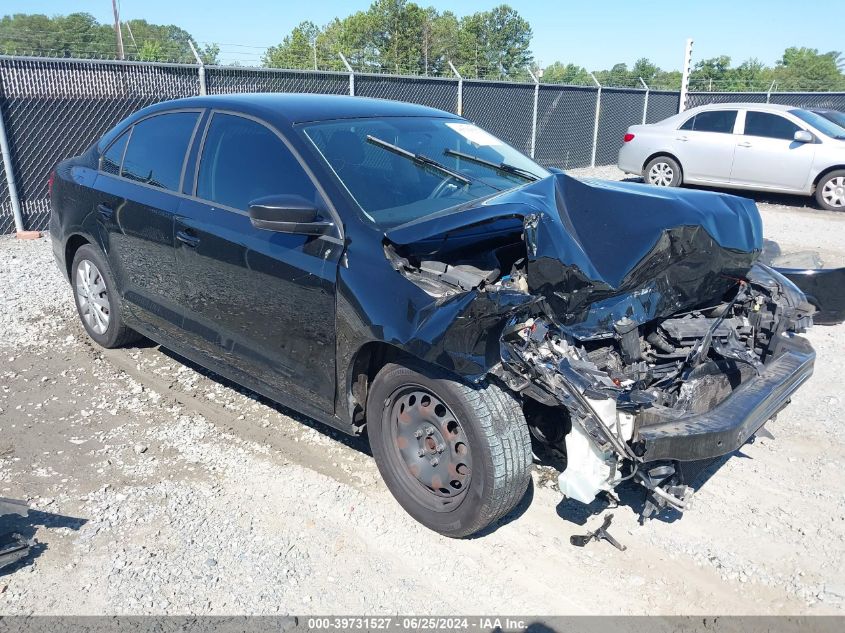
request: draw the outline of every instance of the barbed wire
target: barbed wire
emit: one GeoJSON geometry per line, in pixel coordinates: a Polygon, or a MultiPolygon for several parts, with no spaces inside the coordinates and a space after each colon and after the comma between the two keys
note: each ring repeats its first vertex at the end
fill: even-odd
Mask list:
{"type": "MultiPolygon", "coordinates": [[[[315,50],[298,52],[280,50],[253,44],[201,42],[196,42],[203,54],[208,49],[216,53],[216,65],[235,67],[344,72],[346,68],[336,51],[318,45],[315,50]]],[[[107,48],[112,45],[84,37],[66,37],[47,46],[32,33],[16,33],[15,42],[12,46],[0,44],[0,54],[15,56],[36,56],[69,59],[83,58],[110,61],[119,59],[116,52],[107,48]]],[[[344,52],[355,73],[456,79],[444,54],[433,54],[427,62],[412,52],[406,57],[385,64],[372,49],[344,52]]],[[[125,47],[124,59],[128,61],[150,61],[164,63],[195,63],[187,41],[165,41],[136,38],[125,47]]],[[[701,92],[768,92],[772,87],[773,78],[769,76],[749,78],[712,78],[698,76],[694,70],[690,79],[690,90],[701,92]]],[[[501,66],[480,61],[462,63],[459,69],[464,80],[488,80],[533,83],[530,73],[524,67],[507,70],[501,66]]],[[[828,80],[783,78],[775,77],[775,88],[788,91],[825,92],[841,91],[844,86],[828,80]]],[[[638,78],[631,73],[615,73],[607,71],[595,71],[602,87],[638,90],[644,89],[638,78]]],[[[551,77],[545,77],[535,68],[535,73],[542,84],[596,87],[590,75],[583,68],[559,81],[551,77]]],[[[670,72],[668,77],[658,77],[645,80],[651,90],[680,90],[681,80],[670,72]]]]}

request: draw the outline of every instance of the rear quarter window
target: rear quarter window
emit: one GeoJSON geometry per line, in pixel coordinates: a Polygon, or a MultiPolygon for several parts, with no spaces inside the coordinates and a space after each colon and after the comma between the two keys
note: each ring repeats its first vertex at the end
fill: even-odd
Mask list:
{"type": "Polygon", "coordinates": [[[103,154],[101,160],[100,167],[103,172],[119,176],[123,157],[129,136],[129,130],[127,130],[116,140],[115,140],[103,154]]]}

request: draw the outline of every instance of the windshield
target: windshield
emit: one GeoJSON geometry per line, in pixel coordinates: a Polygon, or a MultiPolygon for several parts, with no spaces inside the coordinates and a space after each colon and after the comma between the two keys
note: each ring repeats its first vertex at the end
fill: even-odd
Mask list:
{"type": "Polygon", "coordinates": [[[382,228],[387,229],[463,203],[485,197],[551,175],[547,171],[502,141],[470,123],[454,119],[417,117],[387,117],[321,122],[305,126],[305,132],[368,217],[382,228]]]}
{"type": "Polygon", "coordinates": [[[845,140],[845,127],[838,125],[831,120],[811,111],[794,109],[790,113],[811,125],[823,134],[836,139],[845,140]]]}

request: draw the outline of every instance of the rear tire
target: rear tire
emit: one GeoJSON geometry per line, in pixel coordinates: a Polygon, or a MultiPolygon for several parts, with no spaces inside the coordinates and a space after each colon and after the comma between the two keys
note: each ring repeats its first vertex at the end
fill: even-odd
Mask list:
{"type": "Polygon", "coordinates": [[[107,261],[94,246],[87,244],[82,246],[76,251],[71,268],[71,282],[78,314],[87,333],[98,345],[109,349],[123,346],[139,339],[142,336],[124,324],[124,305],[117,291],[113,276],[107,261]]]}
{"type": "Polygon", "coordinates": [[[674,187],[679,187],[682,183],[682,170],[680,164],[674,159],[668,156],[658,156],[647,163],[642,174],[644,182],[657,186],[674,187]]]}
{"type": "Polygon", "coordinates": [[[426,367],[416,362],[386,365],[374,379],[367,401],[367,427],[371,448],[382,477],[393,495],[407,512],[426,527],[449,537],[464,537],[476,533],[510,512],[524,496],[531,479],[532,454],[529,432],[520,404],[513,395],[490,383],[471,386],[457,380],[441,370],[426,367]]]}
{"type": "Polygon", "coordinates": [[[819,182],[816,188],[815,197],[817,202],[823,209],[835,211],[845,211],[845,170],[836,170],[824,176],[819,182]]]}

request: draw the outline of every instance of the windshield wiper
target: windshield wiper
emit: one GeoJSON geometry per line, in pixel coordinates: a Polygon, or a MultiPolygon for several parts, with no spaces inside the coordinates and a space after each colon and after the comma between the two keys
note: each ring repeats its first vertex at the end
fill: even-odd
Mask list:
{"type": "Polygon", "coordinates": [[[367,135],[366,140],[369,142],[410,160],[421,165],[432,168],[466,185],[471,184],[471,179],[464,175],[451,169],[435,160],[422,154],[416,154],[407,150],[371,135],[367,135]]]}
{"type": "Polygon", "coordinates": [[[504,162],[498,163],[486,160],[473,155],[450,149],[443,150],[446,155],[453,156],[474,162],[478,164],[486,166],[502,172],[518,176],[528,181],[538,181],[540,177],[527,170],[515,166],[504,162]]]}

